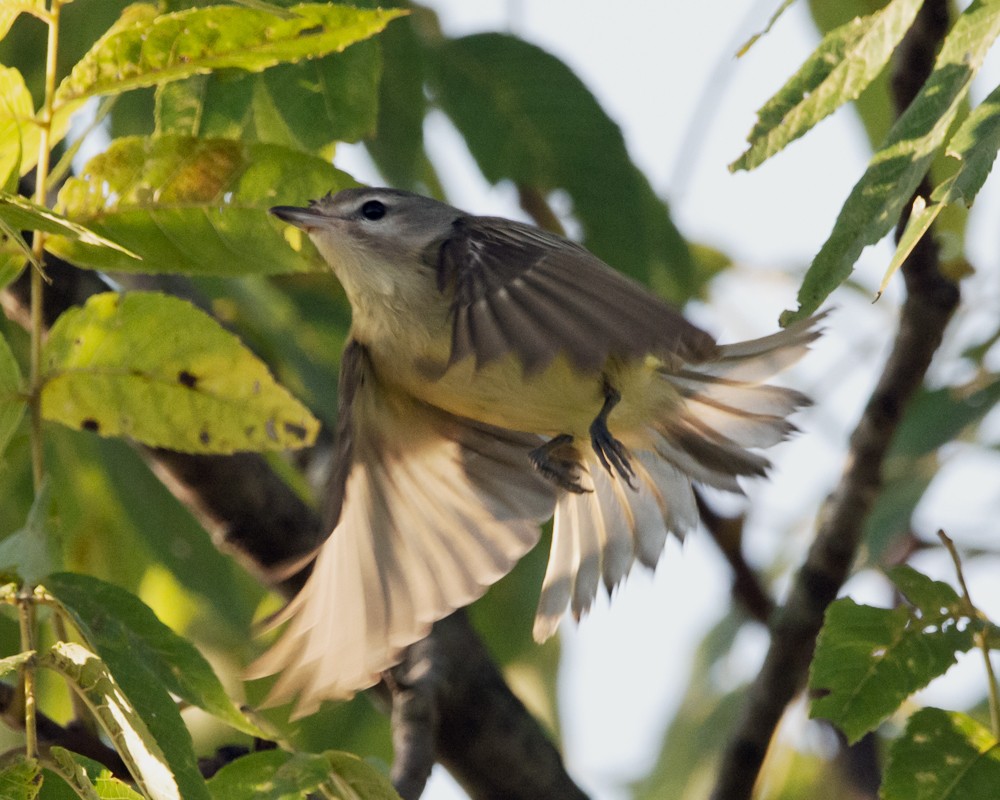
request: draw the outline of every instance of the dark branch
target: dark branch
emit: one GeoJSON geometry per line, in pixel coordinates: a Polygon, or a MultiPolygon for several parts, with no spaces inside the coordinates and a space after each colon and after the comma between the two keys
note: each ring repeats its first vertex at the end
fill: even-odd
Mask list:
{"type": "MultiPolygon", "coordinates": [[[[930,233],[922,239],[902,268],[907,293],[894,345],[880,379],[850,440],[849,454],[840,482],[821,510],[815,540],[783,606],[774,614],[771,624],[771,644],[760,673],[750,689],[745,713],[726,750],[712,798],[719,800],[750,798],[771,738],[785,708],[802,687],[826,607],[834,600],[856,558],[865,520],[880,492],[883,458],[908,403],[918,389],[959,299],[958,287],[940,274],[937,244],[930,233]]],[[[899,111],[906,107],[931,71],[935,52],[947,29],[947,3],[942,0],[928,0],[900,49],[893,86],[899,111]]],[[[929,193],[926,179],[918,192],[929,193]]]]}

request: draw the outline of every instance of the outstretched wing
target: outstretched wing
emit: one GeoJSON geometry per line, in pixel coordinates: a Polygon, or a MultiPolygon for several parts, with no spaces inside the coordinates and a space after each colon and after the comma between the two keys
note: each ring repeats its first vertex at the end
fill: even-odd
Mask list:
{"type": "Polygon", "coordinates": [[[564,353],[575,367],[587,371],[601,370],[609,357],[641,357],[651,353],[667,359],[676,357],[686,362],[705,360],[716,352],[714,340],[636,282],[613,269],[579,245],[531,226],[498,218],[462,217],[454,222],[452,231],[436,251],[439,289],[453,287],[451,364],[474,354],[477,367],[515,351],[529,374],[541,371],[560,353],[564,353]]]}
{"type": "Polygon", "coordinates": [[[398,662],[404,648],[425,637],[435,621],[478,598],[538,541],[540,522],[552,515],[555,499],[553,487],[530,468],[527,452],[542,441],[536,437],[507,431],[453,416],[381,384],[363,347],[352,342],[341,369],[350,371],[349,408],[342,408],[350,443],[341,442],[340,452],[351,456],[342,494],[343,503],[335,529],[321,549],[305,587],[280,616],[289,623],[280,640],[250,668],[254,676],[281,673],[267,701],[277,703],[299,696],[296,714],[311,713],[323,699],[343,699],[378,682],[380,673],[398,662]]]}

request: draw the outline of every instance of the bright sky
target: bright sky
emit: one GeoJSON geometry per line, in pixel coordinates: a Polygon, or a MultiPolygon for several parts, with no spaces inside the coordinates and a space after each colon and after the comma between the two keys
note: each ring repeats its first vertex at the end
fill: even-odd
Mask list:
{"type": "MultiPolygon", "coordinates": [[[[448,35],[507,29],[558,55],[574,69],[623,129],[631,155],[671,205],[676,221],[689,238],[718,246],[741,265],[717,285],[711,302],[688,312],[725,341],[773,332],[779,312],[793,303],[798,277],[827,236],[844,199],[863,170],[868,154],[859,121],[843,110],[758,171],[733,175],[725,168],[740,152],[757,110],[805,58],[818,41],[803,2],[792,7],[769,34],[740,62],[732,57],[739,44],[763,26],[778,0],[748,4],[739,0],[683,3],[635,0],[610,8],[606,0],[489,1],[431,0],[448,35]]],[[[626,783],[644,776],[657,756],[665,722],[681,700],[694,648],[729,604],[729,573],[706,535],[701,533],[682,545],[671,541],[654,577],[638,570],[608,608],[605,602],[579,627],[564,622],[560,699],[566,759],[571,775],[595,798],[627,798],[626,783]]],[[[813,513],[838,477],[846,437],[868,395],[893,327],[901,294],[897,285],[874,307],[860,292],[838,291],[827,336],[787,379],[821,401],[797,420],[805,433],[776,452],[777,467],[769,482],[750,485],[747,550],[758,563],[798,563],[811,537],[813,513]]],[[[917,516],[917,531],[928,537],[945,525],[956,539],[984,541],[1000,511],[1000,458],[957,445],[917,516]]],[[[426,138],[453,203],[476,213],[518,214],[513,188],[487,186],[447,120],[430,120],[426,138]]],[[[1000,289],[980,274],[966,290],[976,310],[960,336],[951,336],[945,347],[953,354],[991,329],[1000,313],[1000,289]]],[[[981,196],[970,252],[983,268],[996,268],[998,196],[994,188],[981,196]]],[[[983,683],[981,663],[971,659],[961,664],[943,687],[931,686],[926,701],[953,705],[974,700],[983,683]]],[[[755,675],[767,638],[759,629],[743,637],[729,667],[729,680],[738,681],[755,675]]],[[[865,287],[877,287],[891,251],[886,243],[865,252],[854,275],[865,287]]],[[[1000,604],[995,592],[984,595],[997,563],[972,569],[974,598],[998,618],[1000,604]]],[[[861,602],[884,603],[891,601],[881,580],[859,575],[847,587],[861,602]]],[[[440,768],[425,796],[433,800],[465,797],[440,768]]],[[[918,565],[938,578],[954,582],[948,562],[924,557],[918,565]]],[[[365,180],[356,153],[346,152],[338,160],[365,180]]],[[[1000,440],[1000,415],[993,413],[993,440],[1000,440]]],[[[956,380],[954,371],[937,373],[938,380],[956,380]]],[[[984,72],[999,73],[995,57],[984,72]]]]}
{"type": "MultiPolygon", "coordinates": [[[[507,29],[561,57],[575,70],[623,129],[631,155],[671,205],[676,221],[689,238],[718,246],[741,265],[717,285],[711,302],[688,312],[724,341],[772,333],[779,312],[793,303],[798,277],[824,241],[843,202],[868,160],[860,122],[843,110],[758,171],[733,175],[725,168],[740,152],[757,110],[807,56],[818,40],[803,2],[792,7],[769,34],[740,62],[732,57],[739,44],[763,26],[778,0],[749,4],[736,0],[689,3],[636,0],[610,7],[606,0],[487,1],[431,0],[448,35],[507,29]]],[[[665,722],[681,700],[694,647],[729,605],[729,573],[705,533],[681,545],[671,541],[654,577],[637,571],[609,607],[603,603],[579,628],[564,622],[560,698],[566,760],[572,776],[595,798],[626,798],[626,783],[644,776],[657,756],[665,722]]],[[[776,451],[777,466],[770,481],[747,486],[751,509],[746,549],[758,563],[798,563],[812,535],[812,514],[835,482],[843,459],[845,438],[866,399],[891,334],[901,294],[897,285],[875,306],[861,293],[839,290],[827,336],[787,379],[821,401],[797,420],[805,433],[776,451]],[[773,532],[792,532],[778,541],[773,532]]],[[[948,464],[917,513],[917,532],[929,537],[943,525],[959,540],[985,542],[1000,514],[1000,458],[958,445],[947,454],[948,464]]],[[[453,203],[476,213],[518,214],[513,188],[487,186],[448,122],[441,118],[428,122],[427,140],[453,203]]],[[[964,287],[977,313],[944,346],[953,354],[991,329],[1000,314],[998,283],[980,275],[964,287]]],[[[972,255],[984,269],[996,269],[998,196],[989,185],[979,201],[980,221],[973,225],[972,255]]],[[[931,686],[927,701],[954,705],[973,700],[983,683],[981,663],[967,659],[943,687],[931,686]]],[[[754,675],[767,643],[761,630],[745,635],[729,668],[733,682],[754,675]]],[[[865,287],[877,287],[891,251],[886,243],[865,252],[854,275],[865,287]]],[[[983,564],[972,571],[974,598],[998,618],[1000,598],[985,591],[998,564],[983,564]]],[[[884,584],[872,576],[858,576],[847,587],[861,602],[889,603],[884,584]]],[[[465,797],[440,768],[425,796],[433,800],[465,797]]],[[[935,577],[954,582],[948,562],[925,557],[918,563],[935,577]]],[[[346,150],[337,161],[365,180],[357,155],[346,150]]],[[[1000,441],[1000,416],[995,411],[989,428],[1000,441]]],[[[956,380],[953,370],[937,372],[938,380],[956,380]]],[[[983,72],[999,74],[995,57],[983,72]]]]}

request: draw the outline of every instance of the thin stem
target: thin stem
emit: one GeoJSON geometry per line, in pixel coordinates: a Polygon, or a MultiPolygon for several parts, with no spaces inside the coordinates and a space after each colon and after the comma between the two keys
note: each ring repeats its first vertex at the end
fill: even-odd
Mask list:
{"type": "MultiPolygon", "coordinates": [[[[990,650],[985,632],[981,630],[975,633],[975,641],[983,655],[987,677],[991,726],[994,737],[1000,739],[1000,692],[990,656],[990,650]]],[[[952,559],[956,572],[964,603],[970,617],[983,620],[983,616],[973,603],[964,576],[961,564],[961,560],[954,543],[943,530],[939,530],[938,535],[952,559]]]]}
{"type": "MultiPolygon", "coordinates": [[[[39,491],[44,472],[41,408],[41,385],[42,381],[41,358],[43,327],[43,300],[44,278],[42,271],[36,268],[31,271],[31,297],[30,396],[32,473],[35,490],[39,491]]],[[[48,16],[48,39],[47,44],[44,101],[37,118],[40,131],[36,176],[35,202],[46,206],[46,187],[50,163],[50,139],[56,81],[59,23],[62,0],[52,0],[48,16]]],[[[45,232],[35,229],[32,241],[32,251],[37,264],[44,264],[45,232]]]]}
{"type": "MultiPolygon", "coordinates": [[[[34,759],[38,753],[38,747],[35,692],[35,668],[33,662],[29,661],[22,667],[21,678],[26,741],[25,746],[25,754],[28,759],[34,759]]],[[[25,652],[35,650],[34,604],[31,589],[25,588],[18,593],[18,610],[21,644],[21,650],[25,652]]]]}

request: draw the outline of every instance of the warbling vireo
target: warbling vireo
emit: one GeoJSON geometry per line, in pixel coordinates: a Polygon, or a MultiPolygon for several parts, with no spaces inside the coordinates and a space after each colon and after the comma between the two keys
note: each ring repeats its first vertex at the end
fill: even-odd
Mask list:
{"type": "Polygon", "coordinates": [[[324,699],[344,698],[375,683],[434,622],[479,597],[537,543],[540,523],[555,514],[551,551],[534,626],[539,642],[552,635],[568,605],[577,619],[588,610],[602,582],[610,593],[637,561],[654,568],[669,532],[681,536],[698,522],[691,481],[739,493],[738,476],[763,476],[770,462],[751,448],[769,448],[795,430],[787,418],[807,397],[762,382],[798,359],[817,335],[815,318],[756,340],[722,346],[645,289],[572,242],[529,225],[498,218],[476,217],[432,199],[392,189],[359,188],[328,195],[304,208],[280,206],[270,212],[307,233],[343,285],[352,308],[351,336],[341,366],[336,528],[319,550],[310,578],[281,617],[290,621],[281,639],[251,668],[256,675],[281,673],[270,698],[277,703],[299,695],[297,713],[309,713],[324,699]]]}

